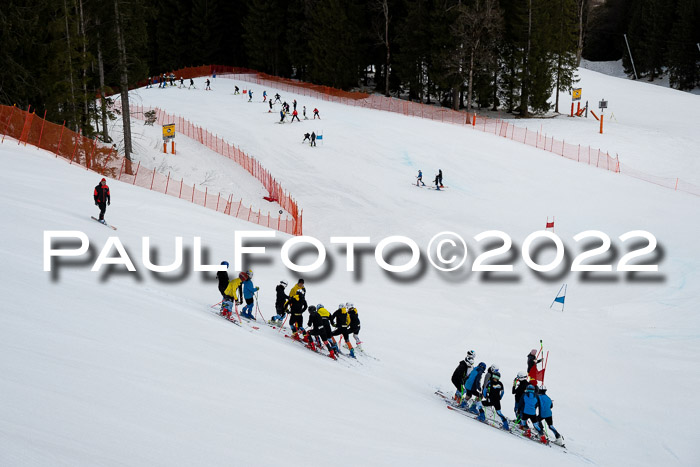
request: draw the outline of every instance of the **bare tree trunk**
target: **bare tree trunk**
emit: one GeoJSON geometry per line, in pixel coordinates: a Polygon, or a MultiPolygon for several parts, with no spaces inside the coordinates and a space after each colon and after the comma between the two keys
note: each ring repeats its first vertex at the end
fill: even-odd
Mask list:
{"type": "Polygon", "coordinates": [[[473,81],[474,55],[474,50],[473,47],[470,54],[469,75],[468,85],[467,102],[467,106],[466,104],[467,109],[472,109],[472,103],[473,81]]]}
{"type": "Polygon", "coordinates": [[[128,91],[128,74],[126,54],[124,40],[121,28],[121,20],[118,6],[119,0],[114,0],[115,18],[115,26],[117,38],[117,44],[119,63],[122,112],[122,116],[124,136],[124,150],[126,159],[131,161],[132,147],[130,123],[130,111],[128,91]]]}
{"type": "Polygon", "coordinates": [[[385,20],[385,40],[384,40],[386,47],[386,61],[385,65],[386,69],[385,76],[385,96],[390,97],[389,87],[390,67],[390,53],[389,30],[389,21],[390,23],[388,0],[383,0],[382,6],[385,20]]]}
{"type": "Polygon", "coordinates": [[[102,129],[102,138],[105,143],[111,142],[108,132],[107,119],[107,112],[105,94],[104,67],[101,44],[100,25],[99,14],[96,19],[97,33],[97,53],[100,89],[100,94],[102,129]]]}
{"type": "Polygon", "coordinates": [[[557,63],[556,78],[555,106],[555,113],[559,113],[559,95],[561,79],[562,63],[562,52],[561,50],[562,46],[561,42],[563,37],[564,19],[564,5],[563,0],[560,0],[560,5],[561,9],[560,14],[560,35],[558,39],[559,44],[558,45],[559,50],[558,51],[557,63]]]}
{"type": "Polygon", "coordinates": [[[78,7],[79,17],[80,21],[79,26],[79,30],[82,40],[82,61],[81,65],[82,69],[83,104],[83,116],[82,120],[83,124],[83,132],[85,134],[90,121],[89,104],[89,100],[87,88],[87,56],[86,43],[87,41],[85,31],[85,21],[83,11],[83,1],[79,0],[78,7]]]}
{"type": "Polygon", "coordinates": [[[529,57],[531,45],[532,17],[532,0],[528,0],[528,22],[527,45],[523,60],[523,79],[521,85],[521,102],[520,115],[524,117],[529,116],[528,102],[529,100],[529,82],[530,78],[529,73],[529,57]]]}
{"type": "Polygon", "coordinates": [[[496,61],[494,68],[494,73],[493,78],[494,82],[493,91],[493,105],[492,110],[497,112],[498,108],[498,103],[497,105],[498,99],[498,64],[496,61]]]}
{"type": "Polygon", "coordinates": [[[583,41],[584,37],[583,32],[583,18],[584,6],[587,0],[578,0],[579,32],[577,50],[577,57],[576,55],[577,62],[577,66],[580,66],[581,59],[582,55],[583,41]]]}
{"type": "Polygon", "coordinates": [[[73,76],[72,63],[72,51],[70,37],[70,32],[68,20],[68,12],[66,0],[64,0],[64,8],[66,31],[66,35],[68,51],[69,78],[71,94],[71,105],[72,113],[73,125],[75,125],[74,129],[78,131],[77,122],[77,114],[75,102],[75,96],[73,76]]]}

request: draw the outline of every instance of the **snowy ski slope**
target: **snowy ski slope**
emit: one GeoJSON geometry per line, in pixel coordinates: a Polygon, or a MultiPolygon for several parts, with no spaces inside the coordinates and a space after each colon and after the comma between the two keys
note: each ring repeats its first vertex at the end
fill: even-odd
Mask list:
{"type": "MultiPolygon", "coordinates": [[[[194,236],[201,236],[208,261],[233,260],[233,231],[262,229],[166,196],[114,182],[108,216],[140,273],[90,273],[91,261],[59,270],[58,279],[42,270],[42,236],[44,230],[83,230],[94,244],[93,260],[112,232],[88,218],[95,210],[90,193],[100,177],[8,140],[0,148],[5,170],[0,173],[0,197],[3,307],[0,316],[0,383],[0,465],[279,465],[493,465],[693,465],[698,454],[692,417],[700,411],[694,389],[700,384],[700,319],[698,315],[698,198],[559,158],[549,153],[465,128],[282,94],[285,100],[320,109],[323,120],[279,125],[279,105],[271,115],[263,103],[232,95],[234,81],[218,78],[211,91],[142,89],[132,92],[133,99],[183,115],[240,146],[264,163],[304,208],[304,232],[325,242],[329,255],[325,272],[306,275],[309,302],[335,309],[338,302],[353,301],[361,314],[364,348],[380,361],[365,359],[352,366],[322,358],[291,343],[265,325],[258,330],[233,326],[208,311],[219,298],[212,276],[194,272],[178,279],[153,275],[141,266],[141,238],[149,235],[163,265],[173,260],[176,235],[191,249],[194,236]],[[477,360],[500,365],[506,390],[503,412],[512,417],[511,381],[541,338],[550,353],[546,383],[555,402],[554,418],[567,443],[568,453],[517,440],[446,410],[435,389],[451,390],[450,375],[469,348],[477,351],[477,360]],[[659,261],[660,272],[635,281],[623,274],[556,274],[541,278],[527,268],[519,252],[526,235],[539,229],[554,214],[557,232],[573,257],[582,250],[571,238],[583,230],[597,229],[609,234],[617,251],[608,261],[615,265],[628,246],[616,237],[641,228],[657,236],[659,254],[644,257],[659,261]],[[345,272],[344,248],[329,244],[329,236],[370,236],[374,245],[388,235],[409,235],[424,249],[432,236],[445,229],[462,234],[470,249],[466,270],[441,274],[429,265],[411,279],[382,272],[369,252],[359,256],[356,274],[345,272]],[[516,270],[504,280],[492,280],[468,269],[483,247],[473,236],[494,228],[510,234],[517,252],[510,259],[516,270]],[[448,189],[442,192],[412,186],[419,168],[427,181],[442,168],[448,189]],[[564,281],[569,286],[564,313],[547,308],[564,281]],[[303,133],[314,130],[325,138],[315,149],[301,143],[303,133]]],[[[275,249],[252,263],[263,315],[272,315],[275,285],[284,278],[291,284],[300,274],[285,270],[275,249]]],[[[199,174],[215,170],[210,187],[225,191],[235,169],[203,156],[199,174]]],[[[687,147],[676,158],[685,171],[698,176],[687,147]]],[[[137,157],[153,161],[158,144],[145,143],[137,157]]],[[[168,165],[188,169],[196,165],[175,155],[168,165]]],[[[547,250],[538,260],[545,264],[552,255],[547,250]]],[[[255,186],[241,187],[253,199],[255,186]]]]}

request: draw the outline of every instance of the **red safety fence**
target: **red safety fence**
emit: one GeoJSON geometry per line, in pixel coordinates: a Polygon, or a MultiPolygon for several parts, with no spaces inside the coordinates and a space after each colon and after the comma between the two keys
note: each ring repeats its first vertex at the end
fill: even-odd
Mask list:
{"type": "MultiPolygon", "coordinates": [[[[183,180],[177,180],[157,172],[155,168],[150,170],[140,167],[140,162],[136,164],[119,155],[114,148],[105,146],[93,139],[87,138],[65,127],[45,120],[31,112],[12,107],[0,105],[0,130],[4,144],[6,135],[21,144],[29,144],[53,153],[71,164],[82,166],[101,175],[189,201],[195,204],[263,226],[293,235],[302,235],[302,213],[295,201],[290,197],[258,162],[238,149],[218,138],[212,138],[210,133],[187,122],[190,129],[190,135],[194,136],[194,131],[200,132],[202,142],[210,147],[219,145],[219,152],[228,151],[229,156],[240,164],[263,183],[272,198],[290,214],[292,218],[275,217],[244,205],[242,200],[234,200],[232,196],[223,196],[219,193],[209,193],[206,186],[204,191],[199,188],[185,184],[183,180]]],[[[135,110],[131,113],[137,118],[139,110],[135,110]]]]}
{"type": "Polygon", "coordinates": [[[296,222],[296,229],[289,233],[296,235],[302,235],[302,212],[295,200],[291,197],[262,165],[254,158],[248,155],[239,148],[227,142],[222,138],[213,134],[208,130],[194,124],[183,117],[172,115],[158,108],[145,107],[138,105],[130,105],[130,115],[135,118],[145,120],[145,112],[155,111],[156,122],[161,125],[174,123],[176,132],[195,140],[212,150],[230,159],[245,169],[254,177],[260,181],[268,192],[268,200],[279,204],[283,209],[289,213],[296,222]]]}

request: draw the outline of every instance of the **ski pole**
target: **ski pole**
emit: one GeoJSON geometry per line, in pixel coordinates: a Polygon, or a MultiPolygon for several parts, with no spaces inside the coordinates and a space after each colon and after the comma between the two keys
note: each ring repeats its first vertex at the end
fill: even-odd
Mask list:
{"type": "Polygon", "coordinates": [[[285,317],[282,324],[279,329],[278,332],[281,332],[287,320],[287,313],[285,313],[285,317]]]}
{"type": "Polygon", "coordinates": [[[221,305],[223,300],[211,306],[210,308],[214,308],[218,305],[221,305]]]}
{"type": "Polygon", "coordinates": [[[259,303],[258,295],[257,291],[255,294],[256,304],[256,314],[260,314],[259,315],[263,321],[266,321],[264,317],[261,312],[260,312],[258,303],[259,303]]]}
{"type": "Polygon", "coordinates": [[[238,305],[237,301],[234,301],[234,306],[235,312],[238,318],[240,324],[241,322],[242,324],[242,320],[239,313],[238,309],[238,305]]]}

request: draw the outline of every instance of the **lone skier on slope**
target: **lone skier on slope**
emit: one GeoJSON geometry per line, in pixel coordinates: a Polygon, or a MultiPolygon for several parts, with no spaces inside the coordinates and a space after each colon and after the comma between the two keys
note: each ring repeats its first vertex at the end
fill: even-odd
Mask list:
{"type": "Polygon", "coordinates": [[[95,187],[93,196],[94,198],[95,205],[100,208],[99,221],[104,224],[106,223],[104,216],[106,211],[106,207],[111,203],[110,189],[106,183],[106,179],[102,178],[99,184],[95,187]]]}
{"type": "Polygon", "coordinates": [[[426,186],[422,179],[423,175],[421,170],[419,170],[418,173],[417,177],[417,181],[416,185],[419,186],[421,186],[418,184],[422,184],[422,186],[426,186]]]}

